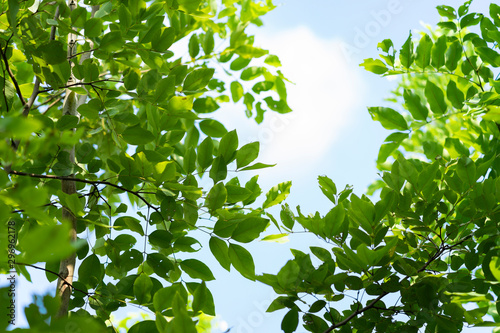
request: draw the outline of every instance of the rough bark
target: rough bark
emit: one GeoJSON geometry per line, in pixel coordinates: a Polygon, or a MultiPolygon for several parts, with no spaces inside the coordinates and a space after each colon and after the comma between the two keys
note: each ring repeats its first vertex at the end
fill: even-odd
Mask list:
{"type": "MultiPolygon", "coordinates": [[[[76,261],[76,253],[60,261],[59,276],[57,283],[57,294],[59,295],[61,303],[56,317],[67,316],[71,294],[71,286],[73,281],[76,261]]],[[[66,88],[66,96],[63,105],[63,110],[62,115],[77,115],[77,101],[74,92],[66,88]]],[[[70,235],[71,242],[76,242],[76,216],[67,208],[63,206],[62,215],[62,223],[67,223],[71,224],[70,235]]],[[[76,53],[76,41],[77,35],[70,33],[68,37],[68,60],[69,62],[76,53]]],[[[76,193],[76,182],[69,180],[62,180],[62,191],[67,194],[71,195],[76,193]]],[[[67,149],[71,165],[75,165],[75,147],[67,149]]],[[[77,6],[76,0],[68,0],[68,7],[73,11],[77,6]]],[[[69,85],[75,83],[75,77],[71,75],[67,83],[69,85]]],[[[74,176],[72,173],[70,176],[74,176]]]]}

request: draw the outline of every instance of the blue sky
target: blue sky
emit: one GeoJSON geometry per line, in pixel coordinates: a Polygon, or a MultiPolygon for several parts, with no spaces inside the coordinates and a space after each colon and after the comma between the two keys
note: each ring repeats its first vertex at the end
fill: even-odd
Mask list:
{"type": "MultiPolygon", "coordinates": [[[[397,48],[407,39],[410,29],[414,32],[425,30],[423,23],[434,24],[440,20],[434,6],[442,4],[458,7],[462,2],[458,1],[376,0],[338,1],[332,0],[283,0],[274,2],[280,6],[263,18],[265,26],[254,30],[256,45],[268,49],[279,56],[283,64],[282,72],[295,84],[289,86],[289,101],[294,112],[286,116],[269,114],[263,124],[257,125],[245,119],[242,105],[227,107],[216,115],[229,129],[236,128],[240,138],[240,145],[255,140],[261,141],[261,163],[279,163],[276,167],[259,172],[262,189],[266,190],[280,182],[293,180],[292,192],[287,201],[292,208],[299,204],[304,213],[319,211],[325,213],[331,208],[329,202],[321,193],[317,185],[317,175],[328,175],[341,189],[347,184],[353,185],[356,193],[362,193],[371,182],[377,179],[375,164],[378,148],[389,133],[371,119],[365,107],[382,105],[396,83],[367,72],[357,65],[365,58],[377,57],[377,43],[386,38],[392,39],[397,48]]],[[[276,296],[269,287],[243,279],[235,270],[230,273],[223,270],[209,253],[200,253],[203,259],[212,269],[217,280],[208,284],[215,298],[220,328],[217,332],[232,328],[230,333],[280,332],[280,323],[285,312],[265,313],[265,309],[276,296]]],[[[275,273],[291,258],[290,247],[307,251],[309,246],[323,246],[316,238],[301,234],[290,236],[290,242],[282,244],[260,242],[247,247],[254,256],[257,272],[275,273]]],[[[52,288],[46,284],[29,285],[26,281],[19,279],[20,303],[29,304],[33,292],[43,292],[52,288]]],[[[470,10],[486,12],[489,1],[474,2],[470,10]]],[[[467,329],[463,332],[492,332],[488,329],[467,329]]],[[[44,279],[43,274],[33,274],[34,280],[39,276],[44,279]]]]}
{"type": "MultiPolygon", "coordinates": [[[[266,121],[258,126],[245,121],[241,107],[228,108],[220,115],[221,119],[237,128],[240,139],[247,137],[249,142],[259,138],[262,146],[261,161],[268,163],[279,163],[276,167],[259,172],[262,187],[266,189],[280,182],[292,180],[292,191],[287,201],[292,208],[299,204],[304,213],[326,212],[332,207],[317,186],[317,175],[328,175],[341,189],[347,184],[354,186],[355,193],[363,193],[371,182],[377,179],[375,163],[379,147],[389,132],[371,120],[366,107],[383,105],[397,83],[365,71],[359,64],[366,58],[378,57],[377,43],[389,37],[398,49],[403,44],[411,30],[413,34],[427,30],[425,25],[434,25],[441,20],[434,6],[444,4],[457,8],[464,2],[458,1],[437,2],[433,1],[373,0],[344,1],[318,0],[312,1],[284,0],[274,2],[280,6],[264,17],[264,27],[255,30],[255,44],[268,49],[279,56],[283,65],[282,71],[295,85],[288,86],[290,105],[295,112],[286,116],[266,114],[266,121]]],[[[216,308],[222,322],[221,329],[229,327],[232,333],[279,332],[281,319],[287,311],[264,313],[267,306],[276,296],[267,287],[247,281],[235,274],[217,270],[217,280],[211,284],[212,291],[219,296],[216,302],[216,308]]],[[[290,236],[288,244],[271,244],[262,242],[248,247],[254,255],[257,271],[275,273],[292,257],[289,247],[307,251],[309,246],[325,245],[316,238],[298,234],[290,236]]],[[[475,1],[470,10],[487,13],[489,1],[475,1]]],[[[489,328],[466,328],[463,332],[492,332],[489,328]]],[[[298,332],[306,332],[299,328],[298,332]]]]}

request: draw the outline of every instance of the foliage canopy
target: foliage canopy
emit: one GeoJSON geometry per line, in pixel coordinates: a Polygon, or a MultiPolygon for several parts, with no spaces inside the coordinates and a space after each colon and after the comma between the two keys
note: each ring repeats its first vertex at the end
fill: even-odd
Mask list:
{"type": "MultiPolygon", "coordinates": [[[[207,233],[211,251],[226,269],[234,268],[249,279],[255,279],[253,258],[243,245],[257,238],[270,224],[262,208],[248,208],[262,192],[256,176],[242,185],[237,177],[228,178],[228,172],[262,169],[270,165],[255,162],[259,152],[259,142],[239,146],[237,132],[228,130],[210,115],[224,103],[241,101],[247,116],[261,122],[267,109],[282,113],[289,112],[284,77],[276,68],[280,66],[279,58],[254,45],[254,38],[245,31],[249,25],[262,25],[260,17],[275,7],[272,2],[179,0],[155,1],[132,0],[116,1],[25,1],[11,0],[0,3],[1,98],[0,135],[0,218],[8,233],[1,232],[2,250],[1,271],[15,269],[30,281],[29,266],[45,270],[49,281],[58,280],[60,298],[44,297],[45,312],[33,304],[25,310],[31,330],[57,329],[70,322],[91,331],[113,331],[109,315],[129,303],[144,306],[157,315],[156,321],[144,321],[132,326],[131,331],[161,331],[190,332],[209,329],[209,316],[215,315],[213,298],[204,281],[214,280],[213,272],[196,256],[203,240],[190,236],[194,229],[207,233]],[[251,59],[263,57],[263,66],[250,66],[251,59]],[[93,317],[84,308],[86,303],[92,307],[93,317]],[[48,321],[53,315],[62,319],[48,321]],[[186,40],[187,50],[180,44],[186,40]]],[[[276,189],[269,192],[269,207],[283,200],[276,189]]]]}
{"type": "Polygon", "coordinates": [[[469,12],[470,0],[457,9],[445,5],[436,7],[443,19],[433,31],[409,37],[399,49],[388,39],[379,43],[380,59],[366,59],[361,66],[377,75],[400,75],[401,81],[388,102],[394,105],[368,108],[371,117],[391,132],[380,148],[377,163],[381,173],[366,195],[356,196],[349,187],[340,191],[328,176],[318,177],[319,186],[333,207],[324,217],[319,213],[307,215],[282,203],[290,192],[291,182],[280,183],[268,192],[261,206],[252,205],[262,192],[256,175],[244,185],[235,177],[228,180],[228,170],[256,170],[270,165],[255,163],[260,148],[257,142],[239,146],[237,134],[210,116],[223,102],[242,102],[247,116],[261,123],[266,109],[282,113],[289,112],[284,77],[279,70],[279,59],[254,45],[254,38],[244,31],[250,24],[261,25],[260,17],[273,8],[272,1],[226,0],[221,3],[200,0],[128,1],[43,2],[10,0],[0,5],[1,98],[0,103],[0,220],[10,232],[0,234],[8,258],[0,262],[3,273],[10,270],[15,253],[15,269],[29,280],[29,265],[44,269],[50,282],[59,278],[60,297],[44,297],[45,313],[35,303],[25,310],[31,331],[61,330],[69,323],[96,332],[112,332],[119,328],[109,321],[111,314],[128,303],[142,306],[155,313],[155,319],[142,321],[127,329],[131,332],[210,332],[210,317],[216,314],[213,297],[205,282],[217,278],[195,252],[206,245],[223,268],[237,270],[243,277],[270,285],[279,296],[270,305],[268,311],[287,309],[281,328],[285,333],[294,332],[300,323],[310,332],[419,332],[460,332],[466,325],[500,327],[500,239],[499,235],[500,169],[500,84],[497,76],[500,65],[500,6],[491,3],[488,15],[469,12]],[[292,250],[293,257],[277,273],[256,275],[253,258],[244,245],[261,237],[272,222],[283,236],[303,229],[324,241],[324,247],[312,246],[309,253],[292,250]],[[176,43],[185,39],[188,61],[176,54],[176,43]],[[273,217],[265,209],[282,204],[279,217],[273,217]],[[192,230],[202,230],[208,237],[204,240],[193,237],[192,230]],[[74,282],[69,258],[78,259],[74,282]],[[249,66],[253,58],[264,58],[264,66],[249,66]],[[93,314],[83,308],[87,302],[93,314]]]}

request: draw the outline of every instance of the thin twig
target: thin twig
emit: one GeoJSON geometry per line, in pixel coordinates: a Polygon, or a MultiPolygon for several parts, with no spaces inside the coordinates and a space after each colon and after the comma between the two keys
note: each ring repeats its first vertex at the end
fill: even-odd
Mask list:
{"type": "MultiPolygon", "coordinates": [[[[384,297],[390,293],[385,291],[383,293],[369,303],[369,304],[362,308],[355,311],[350,315],[346,318],[338,323],[332,325],[326,330],[322,333],[327,333],[331,332],[335,329],[345,325],[351,320],[361,314],[370,309],[374,307],[376,303],[384,297]]],[[[445,252],[461,244],[473,236],[469,236],[465,237],[455,244],[443,246],[437,251],[435,255],[430,258],[421,268],[416,271],[416,275],[417,274],[426,270],[429,265],[437,259],[445,252]]],[[[408,275],[402,280],[407,280],[412,276],[408,275]]]]}
{"type": "Polygon", "coordinates": [[[23,105],[23,107],[27,103],[23,96],[16,78],[15,77],[10,67],[9,62],[6,55],[8,46],[8,42],[5,48],[5,51],[0,48],[0,54],[2,58],[5,65],[6,70],[13,83],[16,90],[16,92],[23,105]]]}
{"type": "Polygon", "coordinates": [[[95,181],[83,179],[78,178],[74,177],[58,176],[54,175],[46,175],[29,173],[12,170],[10,170],[9,174],[21,176],[26,176],[34,178],[43,179],[51,179],[71,181],[79,182],[89,184],[94,186],[99,185],[104,185],[113,187],[121,190],[125,192],[130,193],[136,196],[150,208],[154,209],[157,212],[163,217],[159,208],[152,205],[142,196],[140,191],[136,191],[128,189],[122,186],[112,183],[108,181],[98,181],[100,180],[95,181]]]}
{"type": "MultiPolygon", "coordinates": [[[[90,82],[80,82],[64,85],[66,86],[55,88],[49,88],[42,90],[39,91],[39,93],[45,93],[50,91],[62,89],[66,89],[72,87],[80,86],[84,86],[86,85],[94,87],[95,84],[98,83],[105,82],[109,82],[122,83],[123,81],[111,79],[101,79],[103,80],[98,80],[90,82]]],[[[102,90],[103,88],[98,87],[102,90]]]]}
{"type": "Polygon", "coordinates": [[[15,262],[16,265],[20,265],[27,266],[40,270],[50,273],[56,276],[69,286],[74,290],[78,291],[86,295],[87,297],[92,298],[97,301],[97,299],[84,290],[79,289],[75,287],[63,277],[58,273],[48,269],[30,264],[25,263],[15,262]]]}

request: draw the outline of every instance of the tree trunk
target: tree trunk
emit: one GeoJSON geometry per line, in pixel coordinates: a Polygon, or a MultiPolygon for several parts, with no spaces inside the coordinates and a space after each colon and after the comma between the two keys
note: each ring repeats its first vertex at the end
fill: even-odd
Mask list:
{"type": "MultiPolygon", "coordinates": [[[[67,315],[71,293],[71,287],[74,275],[76,259],[76,253],[60,261],[59,276],[57,283],[57,294],[59,295],[61,302],[57,317],[62,317],[67,315]]],[[[66,88],[66,96],[63,105],[63,111],[62,115],[77,115],[77,103],[75,93],[66,88]]],[[[71,225],[70,236],[72,242],[76,242],[76,217],[67,207],[63,207],[62,214],[62,223],[68,223],[71,225]]],[[[76,41],[77,35],[70,33],[68,36],[68,52],[67,50],[68,61],[71,61],[72,57],[76,54],[76,41]]],[[[67,194],[71,195],[76,193],[76,185],[74,181],[62,180],[62,191],[67,194]]],[[[70,164],[75,165],[75,147],[68,149],[70,164]]],[[[76,0],[68,0],[68,6],[72,12],[77,6],[76,0]]],[[[67,85],[75,83],[75,79],[72,73],[67,83],[67,85]]],[[[75,176],[72,173],[70,177],[75,176]]]]}
{"type": "MultiPolygon", "coordinates": [[[[73,281],[76,262],[76,253],[60,262],[59,275],[65,279],[59,278],[57,284],[57,294],[60,296],[61,302],[57,317],[67,316],[68,312],[69,304],[71,293],[71,285],[73,281]]],[[[87,96],[81,95],[77,97],[75,93],[68,89],[66,89],[66,97],[63,106],[63,115],[71,115],[78,116],[77,108],[86,102],[87,96]]],[[[64,223],[70,223],[71,227],[70,236],[72,241],[76,241],[76,216],[67,208],[63,206],[62,216],[64,223]]],[[[68,39],[68,60],[71,60],[75,55],[77,46],[76,41],[77,35],[73,34],[69,34],[68,39]]],[[[67,194],[76,194],[76,182],[62,179],[62,191],[67,194]]],[[[93,48],[93,42],[89,40],[90,50],[81,55],[80,64],[84,61],[90,58],[91,51],[93,48]]],[[[71,164],[75,165],[75,146],[68,150],[71,164]]],[[[69,0],[68,3],[70,10],[74,10],[77,6],[76,0],[69,0]]],[[[91,17],[93,18],[99,7],[99,5],[92,6],[91,17]]],[[[76,80],[72,74],[67,84],[76,84],[76,80]]],[[[75,176],[71,173],[70,177],[75,176]]]]}

